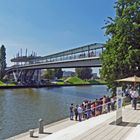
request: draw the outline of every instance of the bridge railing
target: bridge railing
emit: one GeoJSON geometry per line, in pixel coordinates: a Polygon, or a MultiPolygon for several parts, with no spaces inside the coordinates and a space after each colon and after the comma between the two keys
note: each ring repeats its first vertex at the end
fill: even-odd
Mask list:
{"type": "Polygon", "coordinates": [[[29,62],[29,64],[41,63],[52,62],[64,61],[69,60],[73,60],[86,58],[95,57],[95,58],[100,56],[102,54],[100,53],[94,53],[93,51],[89,53],[86,53],[88,52],[77,54],[73,54],[68,56],[64,56],[55,58],[43,59],[37,59],[29,62]]]}
{"type": "Polygon", "coordinates": [[[62,61],[71,60],[80,59],[94,57],[99,57],[101,53],[102,53],[104,49],[104,45],[102,44],[94,43],[96,44],[92,44],[84,46],[78,48],[72,49],[65,51],[61,52],[46,56],[42,57],[36,57],[32,59],[26,61],[26,58],[24,63],[22,60],[21,63],[19,58],[15,58],[15,61],[12,61],[16,63],[16,65],[23,66],[21,65],[26,65],[40,63],[55,62],[62,61]]]}

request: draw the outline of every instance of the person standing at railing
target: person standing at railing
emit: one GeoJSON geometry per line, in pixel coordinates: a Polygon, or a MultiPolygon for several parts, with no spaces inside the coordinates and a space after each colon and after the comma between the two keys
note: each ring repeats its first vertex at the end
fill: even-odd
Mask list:
{"type": "Polygon", "coordinates": [[[95,116],[95,102],[93,102],[91,106],[92,114],[92,116],[95,116]]]}
{"type": "Polygon", "coordinates": [[[86,119],[86,114],[85,110],[86,110],[85,106],[85,102],[83,102],[81,106],[82,110],[83,110],[82,114],[82,118],[85,119],[86,119]]]}
{"type": "Polygon", "coordinates": [[[85,117],[87,120],[89,113],[88,105],[89,101],[87,99],[85,102],[85,117]]]}
{"type": "Polygon", "coordinates": [[[73,120],[74,112],[74,108],[72,103],[69,108],[70,114],[70,120],[73,120]]]}
{"type": "Polygon", "coordinates": [[[108,95],[106,99],[107,107],[107,112],[110,112],[111,100],[109,96],[108,95]]]}
{"type": "Polygon", "coordinates": [[[114,95],[111,99],[111,110],[114,111],[115,109],[115,104],[116,100],[114,95]]]}
{"type": "Polygon", "coordinates": [[[106,96],[103,96],[102,102],[103,104],[102,103],[103,106],[102,113],[106,113],[106,96]]]}
{"type": "Polygon", "coordinates": [[[79,121],[82,121],[82,115],[83,111],[81,106],[78,106],[78,111],[79,121]]]}
{"type": "Polygon", "coordinates": [[[95,116],[98,116],[99,114],[99,102],[97,98],[95,101],[95,116]]]}
{"type": "Polygon", "coordinates": [[[87,104],[87,118],[88,120],[91,116],[91,104],[90,100],[87,104]]]}
{"type": "Polygon", "coordinates": [[[99,103],[99,110],[101,115],[103,111],[102,112],[103,108],[103,103],[102,98],[100,98],[99,103]]]}
{"type": "Polygon", "coordinates": [[[76,107],[74,109],[75,117],[76,122],[77,121],[78,115],[78,105],[76,105],[76,107]]]}

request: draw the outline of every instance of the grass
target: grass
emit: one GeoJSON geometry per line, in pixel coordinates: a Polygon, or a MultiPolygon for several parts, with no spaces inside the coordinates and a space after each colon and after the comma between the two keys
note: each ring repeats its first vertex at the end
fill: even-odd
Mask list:
{"type": "Polygon", "coordinates": [[[7,84],[1,81],[0,82],[0,86],[16,86],[16,84],[14,83],[9,83],[7,84]]]}
{"type": "Polygon", "coordinates": [[[56,84],[60,85],[64,85],[66,83],[64,82],[57,82],[56,84]]]}
{"type": "Polygon", "coordinates": [[[12,83],[10,84],[6,84],[6,86],[16,86],[16,84],[12,83]]]}
{"type": "Polygon", "coordinates": [[[89,84],[89,82],[81,79],[75,76],[76,77],[70,77],[64,81],[70,84],[89,84]]]}
{"type": "MultiPolygon", "coordinates": [[[[90,81],[83,80],[79,78],[76,76],[72,77],[70,77],[66,79],[63,78],[58,80],[61,80],[55,83],[58,85],[71,84],[106,84],[106,82],[102,80],[98,79],[99,80],[88,80],[90,81]]],[[[16,84],[12,82],[8,82],[8,84],[3,82],[4,81],[0,81],[0,86],[16,86],[16,84]]]]}
{"type": "Polygon", "coordinates": [[[107,83],[103,80],[99,79],[94,79],[96,80],[89,80],[90,84],[105,84],[107,83]]]}
{"type": "MultiPolygon", "coordinates": [[[[102,80],[99,79],[95,80],[87,80],[89,81],[83,80],[81,79],[76,76],[72,77],[70,77],[65,79],[65,78],[58,79],[61,81],[56,82],[57,85],[72,84],[86,84],[84,85],[89,84],[93,84],[97,85],[106,84],[106,82],[102,80]]],[[[3,82],[4,81],[0,81],[0,86],[16,86],[16,84],[12,82],[8,82],[8,84],[3,82]]]]}
{"type": "Polygon", "coordinates": [[[55,83],[59,85],[70,84],[89,84],[102,85],[106,84],[106,82],[100,79],[92,80],[90,80],[86,81],[88,80],[83,80],[79,78],[77,76],[71,77],[70,77],[66,79],[62,78],[59,80],[63,80],[55,83]]]}
{"type": "Polygon", "coordinates": [[[6,85],[5,84],[5,82],[4,84],[1,80],[0,82],[0,86],[6,85]]]}

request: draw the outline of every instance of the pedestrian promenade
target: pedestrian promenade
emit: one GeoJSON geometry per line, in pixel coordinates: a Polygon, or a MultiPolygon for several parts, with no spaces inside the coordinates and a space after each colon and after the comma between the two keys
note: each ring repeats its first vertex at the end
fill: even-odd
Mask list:
{"type": "Polygon", "coordinates": [[[139,137],[140,131],[140,125],[137,125],[134,130],[130,133],[131,134],[127,136],[126,140],[140,140],[140,135],[139,137]]]}
{"type": "Polygon", "coordinates": [[[69,120],[69,118],[65,119],[64,119],[60,121],[53,123],[50,124],[45,126],[44,128],[44,132],[45,133],[41,134],[38,133],[38,129],[34,129],[35,133],[34,132],[34,137],[29,137],[29,132],[26,132],[12,137],[7,139],[8,140],[38,140],[42,138],[50,135],[54,133],[70,126],[78,123],[79,122],[69,120]]]}
{"type": "MultiPolygon", "coordinates": [[[[79,136],[74,138],[73,140],[105,140],[126,140],[133,131],[140,123],[140,111],[138,110],[134,110],[129,106],[124,109],[123,110],[123,122],[119,125],[115,125],[115,121],[114,123],[115,117],[113,117],[109,119],[103,123],[95,127],[79,136]]],[[[136,139],[132,139],[130,140],[134,140],[136,139]]],[[[133,137],[134,136],[130,137],[133,138],[133,137]]]]}
{"type": "Polygon", "coordinates": [[[138,109],[137,110],[133,110],[130,105],[124,108],[123,109],[123,122],[119,125],[116,126],[114,120],[115,122],[115,111],[110,113],[105,114],[80,122],[75,121],[71,121],[68,119],[49,125],[51,126],[46,126],[44,134],[38,134],[37,132],[34,134],[35,138],[30,138],[29,136],[29,132],[9,139],[7,140],[34,140],[32,139],[39,140],[130,140],[129,137],[133,138],[133,135],[137,135],[138,134],[133,134],[136,129],[139,133],[140,131],[140,127],[137,125],[140,125],[140,105],[138,105],[138,109]]]}

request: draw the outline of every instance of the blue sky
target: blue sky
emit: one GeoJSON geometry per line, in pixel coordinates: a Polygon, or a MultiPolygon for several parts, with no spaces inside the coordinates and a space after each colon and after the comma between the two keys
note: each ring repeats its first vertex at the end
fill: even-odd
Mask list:
{"type": "Polygon", "coordinates": [[[106,39],[107,39],[104,35],[104,30],[100,29],[103,27],[108,16],[114,17],[115,11],[113,7],[115,0],[0,0],[0,45],[4,44],[7,50],[7,63],[10,64],[10,58],[14,56],[22,47],[25,50],[26,47],[30,51],[36,51],[40,55],[46,55],[69,49],[92,43],[105,43],[106,39]]]}

